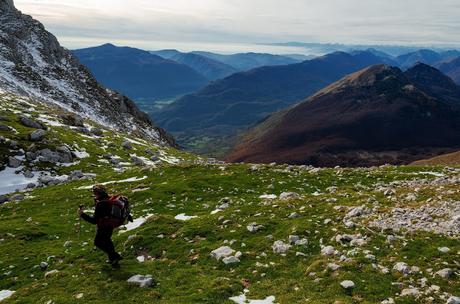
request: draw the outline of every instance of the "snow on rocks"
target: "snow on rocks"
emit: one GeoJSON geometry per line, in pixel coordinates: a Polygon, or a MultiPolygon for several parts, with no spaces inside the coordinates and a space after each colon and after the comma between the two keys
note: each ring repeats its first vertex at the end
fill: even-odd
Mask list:
{"type": "Polygon", "coordinates": [[[148,287],[152,287],[154,284],[154,280],[152,276],[153,275],[138,275],[140,274],[130,277],[126,282],[137,285],[142,288],[148,287]]]}
{"type": "Polygon", "coordinates": [[[15,292],[16,291],[6,290],[1,290],[0,293],[0,301],[2,301],[12,296],[15,292]]]}
{"type": "Polygon", "coordinates": [[[197,216],[188,216],[184,213],[180,214],[179,214],[175,216],[175,219],[178,220],[182,221],[186,221],[199,217],[197,216]]]}

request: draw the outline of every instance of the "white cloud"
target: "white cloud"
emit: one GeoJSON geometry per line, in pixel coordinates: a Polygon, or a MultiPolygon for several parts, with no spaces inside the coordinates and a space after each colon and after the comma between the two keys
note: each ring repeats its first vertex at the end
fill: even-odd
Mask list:
{"type": "Polygon", "coordinates": [[[130,45],[153,49],[182,46],[183,49],[193,48],[203,44],[215,46],[240,43],[298,41],[319,42],[401,44],[453,44],[458,43],[460,4],[457,0],[287,0],[131,0],[16,0],[16,6],[24,12],[32,15],[41,21],[68,47],[78,47],[111,41],[120,44],[129,43],[130,45]]]}

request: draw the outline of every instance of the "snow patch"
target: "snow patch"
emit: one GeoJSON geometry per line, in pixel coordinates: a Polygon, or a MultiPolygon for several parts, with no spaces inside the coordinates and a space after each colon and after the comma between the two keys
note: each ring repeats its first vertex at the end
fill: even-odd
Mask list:
{"type": "Polygon", "coordinates": [[[197,216],[188,216],[184,213],[180,214],[179,214],[175,216],[175,219],[178,220],[182,221],[186,221],[199,217],[197,216]]]}
{"type": "Polygon", "coordinates": [[[122,234],[129,231],[136,229],[146,222],[149,218],[153,216],[153,214],[149,214],[144,217],[141,217],[133,220],[133,222],[131,222],[121,227],[122,230],[119,231],[119,234],[122,234]]]}
{"type": "Polygon", "coordinates": [[[17,191],[15,190],[22,190],[26,188],[29,183],[36,183],[38,180],[39,174],[34,172],[35,176],[32,178],[27,178],[22,174],[16,174],[15,172],[22,169],[20,168],[11,168],[7,167],[2,171],[0,171],[0,195],[12,193],[17,191]]]}
{"type": "Polygon", "coordinates": [[[1,290],[0,293],[0,301],[2,301],[12,296],[15,292],[16,291],[6,290],[1,290]]]}
{"type": "MultiPolygon", "coordinates": [[[[126,183],[140,181],[147,179],[147,176],[144,176],[140,178],[136,177],[132,177],[127,179],[116,181],[110,181],[102,183],[99,184],[104,185],[123,183],[126,183]]],[[[90,186],[82,186],[75,189],[77,190],[85,190],[92,189],[93,185],[88,185],[90,186]]]]}
{"type": "Polygon", "coordinates": [[[230,297],[229,300],[233,301],[234,303],[241,304],[275,304],[275,296],[269,296],[262,300],[255,300],[247,299],[246,294],[250,291],[246,289],[243,294],[234,297],[230,297]]]}

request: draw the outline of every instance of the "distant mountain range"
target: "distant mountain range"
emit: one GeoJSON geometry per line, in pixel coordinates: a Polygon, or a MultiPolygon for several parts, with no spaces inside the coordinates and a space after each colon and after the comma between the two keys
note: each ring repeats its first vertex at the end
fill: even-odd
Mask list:
{"type": "Polygon", "coordinates": [[[299,63],[287,65],[262,67],[248,71],[238,73],[212,83],[198,92],[185,96],[158,112],[152,114],[155,119],[170,132],[174,132],[180,141],[188,148],[196,148],[195,137],[209,137],[213,138],[211,145],[216,147],[216,142],[225,137],[234,135],[276,111],[289,106],[305,98],[349,73],[357,71],[367,66],[385,62],[370,52],[360,52],[353,54],[339,52],[299,63]]]}
{"type": "Polygon", "coordinates": [[[106,44],[101,46],[77,50],[73,51],[73,54],[78,57],[81,63],[88,67],[97,79],[106,86],[116,90],[134,99],[147,99],[151,101],[179,96],[196,90],[204,86],[208,83],[208,79],[188,66],[183,64],[178,63],[172,60],[168,60],[139,49],[127,47],[118,47],[111,44],[106,44]]]}
{"type": "Polygon", "coordinates": [[[446,62],[439,65],[439,69],[448,75],[458,84],[460,84],[460,57],[458,57],[450,62],[446,62]]]}
{"type": "Polygon", "coordinates": [[[226,77],[234,73],[238,72],[238,70],[231,66],[217,60],[212,59],[207,57],[192,53],[183,53],[176,50],[162,50],[158,51],[151,51],[150,53],[157,55],[166,59],[169,59],[184,65],[188,66],[211,81],[226,77]]]}
{"type": "Polygon", "coordinates": [[[212,53],[210,52],[196,51],[191,53],[197,54],[220,62],[221,62],[231,66],[239,71],[245,71],[256,68],[264,66],[268,66],[285,65],[292,64],[304,61],[304,58],[294,55],[286,56],[269,54],[261,53],[242,53],[227,55],[212,53]]]}
{"type": "Polygon", "coordinates": [[[424,64],[419,64],[403,73],[399,68],[382,65],[375,65],[350,75],[320,91],[302,103],[274,114],[251,130],[228,158],[231,161],[258,162],[268,163],[275,162],[297,164],[310,164],[320,166],[370,166],[388,163],[397,164],[404,164],[460,149],[460,88],[449,78],[436,69],[424,64]]]}

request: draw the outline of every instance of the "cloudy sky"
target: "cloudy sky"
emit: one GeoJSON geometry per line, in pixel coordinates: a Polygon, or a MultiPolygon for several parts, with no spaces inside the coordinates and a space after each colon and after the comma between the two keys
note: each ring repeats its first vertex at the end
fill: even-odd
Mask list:
{"type": "MultiPolygon", "coordinates": [[[[47,28],[57,36],[62,44],[69,48],[77,48],[110,42],[121,45],[128,45],[148,49],[177,48],[185,51],[197,49],[217,51],[234,51],[255,50],[254,44],[291,41],[357,44],[395,44],[427,46],[434,45],[460,45],[460,0],[257,0],[44,0],[15,0],[16,7],[25,13],[30,14],[45,24],[47,28]]],[[[257,45],[257,51],[265,51],[268,46],[257,45]]],[[[288,52],[293,50],[277,50],[288,52]]]]}

